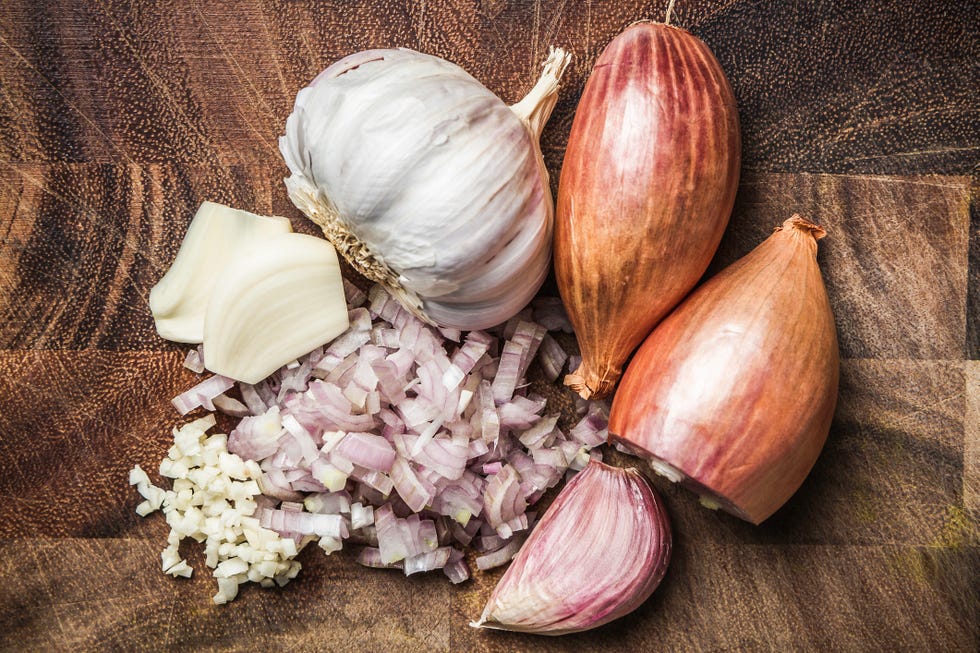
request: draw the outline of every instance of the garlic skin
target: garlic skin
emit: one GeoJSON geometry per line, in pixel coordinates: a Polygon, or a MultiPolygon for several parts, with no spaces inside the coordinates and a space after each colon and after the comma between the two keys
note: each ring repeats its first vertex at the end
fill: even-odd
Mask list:
{"type": "Polygon", "coordinates": [[[510,107],[454,63],[406,49],[360,51],[331,65],[300,91],[278,146],[292,175],[285,181],[292,202],[322,228],[328,240],[363,276],[383,284],[401,303],[429,323],[466,330],[486,328],[510,319],[532,299],[549,270],[553,224],[553,202],[539,144],[540,134],[557,100],[558,82],[571,57],[559,48],[551,52],[540,80],[524,100],[510,107]]]}
{"type": "Polygon", "coordinates": [[[272,238],[239,252],[227,266],[216,282],[205,317],[204,342],[205,367],[212,372],[248,383],[257,383],[284,365],[328,342],[345,331],[350,325],[338,257],[332,246],[321,238],[290,232],[272,238]]]}
{"type": "Polygon", "coordinates": [[[190,224],[173,263],[165,275],[152,289],[149,296],[149,304],[159,336],[171,341],[195,344],[203,343],[205,314],[216,280],[227,264],[239,251],[273,236],[291,232],[290,222],[284,217],[267,217],[206,201],[199,208],[190,224]]]}
{"type": "Polygon", "coordinates": [[[672,538],[668,516],[660,499],[643,476],[636,469],[622,469],[592,461],[562,489],[496,586],[479,620],[471,626],[550,635],[558,635],[592,629],[631,612],[650,596],[664,577],[671,556],[672,538]]]}

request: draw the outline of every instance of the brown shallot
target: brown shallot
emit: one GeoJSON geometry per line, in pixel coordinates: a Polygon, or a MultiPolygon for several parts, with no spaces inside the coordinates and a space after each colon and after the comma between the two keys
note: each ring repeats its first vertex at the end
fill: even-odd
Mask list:
{"type": "Polygon", "coordinates": [[[708,281],[688,298],[649,335],[629,365],[614,399],[609,424],[610,438],[649,460],[656,471],[693,489],[707,506],[720,508],[757,525],[782,506],[799,487],[817,459],[827,437],[837,398],[839,357],[834,318],[816,259],[817,240],[826,234],[822,228],[794,215],[753,251],[708,281]]]}
{"type": "Polygon", "coordinates": [[[586,398],[600,398],[609,394],[619,379],[626,359],[660,320],[691,290],[708,266],[730,217],[738,180],[740,156],[740,138],[735,98],[720,66],[706,44],[684,30],[665,24],[642,22],[629,27],[609,44],[594,66],[576,112],[562,168],[557,201],[554,258],[559,290],[575,330],[582,355],[582,363],[564,382],[586,398]]]}

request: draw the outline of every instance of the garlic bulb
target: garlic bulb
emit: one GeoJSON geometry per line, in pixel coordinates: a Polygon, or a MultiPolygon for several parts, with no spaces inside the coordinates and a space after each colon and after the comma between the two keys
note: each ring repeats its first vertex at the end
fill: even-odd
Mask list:
{"type": "Polygon", "coordinates": [[[432,324],[469,330],[493,326],[513,316],[529,302],[545,279],[549,268],[553,222],[553,202],[539,144],[540,134],[555,104],[559,80],[571,57],[561,49],[552,49],[539,81],[522,101],[510,107],[462,69],[446,60],[405,49],[363,51],[334,63],[299,92],[279,146],[291,174],[285,181],[292,202],[322,228],[328,240],[363,276],[381,283],[409,309],[432,324]]]}
{"type": "Polygon", "coordinates": [[[643,476],[634,469],[621,469],[593,461],[564,487],[521,549],[495,588],[479,620],[472,626],[554,635],[583,631],[597,627],[631,612],[650,596],[664,577],[670,558],[672,539],[670,524],[662,502],[643,476]]]}

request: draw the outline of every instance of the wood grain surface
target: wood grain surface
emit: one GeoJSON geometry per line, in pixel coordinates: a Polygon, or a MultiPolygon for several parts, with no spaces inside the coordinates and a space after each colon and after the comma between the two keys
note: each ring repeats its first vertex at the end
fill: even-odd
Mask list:
{"type": "Polygon", "coordinates": [[[303,551],[300,577],[281,591],[248,587],[227,607],[210,604],[215,589],[199,551],[186,547],[196,577],[174,581],[158,570],[167,528],[161,517],[136,517],[137,496],[125,481],[132,464],[155,470],[180,420],[168,402],[196,378],[181,366],[183,349],[156,336],[147,305],[147,293],[170,263],[195,208],[206,199],[291,218],[296,231],[317,232],[288,202],[276,143],[298,90],[336,58],[365,48],[403,46],[458,62],[509,103],[523,96],[551,44],[567,47],[576,56],[542,147],[555,184],[575,108],[592,63],[611,38],[636,19],[663,17],[665,2],[580,0],[244,1],[232,3],[98,0],[6,0],[0,7],[0,650],[589,651],[976,651],[980,645],[980,312],[980,11],[976,2],[919,0],[677,0],[673,21],[706,41],[722,63],[738,99],[744,142],[743,174],[733,218],[709,275],[753,247],[794,211],[826,226],[819,257],[837,319],[842,361],[839,406],[826,447],[801,491],[759,528],[701,508],[693,496],[654,478],[674,521],[676,552],[664,584],[636,613],[590,633],[551,639],[470,629],[500,572],[479,573],[459,587],[437,574],[419,577],[360,568],[349,550],[327,557],[315,548],[303,551]]]}

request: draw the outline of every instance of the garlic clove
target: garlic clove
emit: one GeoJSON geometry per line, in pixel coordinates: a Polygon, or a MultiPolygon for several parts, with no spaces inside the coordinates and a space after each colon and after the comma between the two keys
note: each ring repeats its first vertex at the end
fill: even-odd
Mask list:
{"type": "Polygon", "coordinates": [[[205,312],[217,278],[233,256],[242,249],[277,235],[292,232],[289,220],[282,217],[266,217],[211,202],[203,202],[191,222],[175,259],[169,270],[150,292],[149,303],[158,333],[167,340],[195,344],[203,342],[205,312]]]}
{"type": "Polygon", "coordinates": [[[338,258],[334,248],[321,238],[295,233],[280,234],[237,253],[218,278],[207,309],[204,327],[205,366],[213,372],[248,383],[256,383],[294,359],[328,342],[346,330],[349,324],[346,302],[338,258]]]}
{"type": "Polygon", "coordinates": [[[551,635],[557,635],[595,628],[631,612],[650,596],[662,580],[669,562],[672,542],[669,520],[662,502],[643,476],[636,469],[621,469],[592,460],[559,494],[521,549],[495,588],[479,620],[472,626],[551,635]]]}

